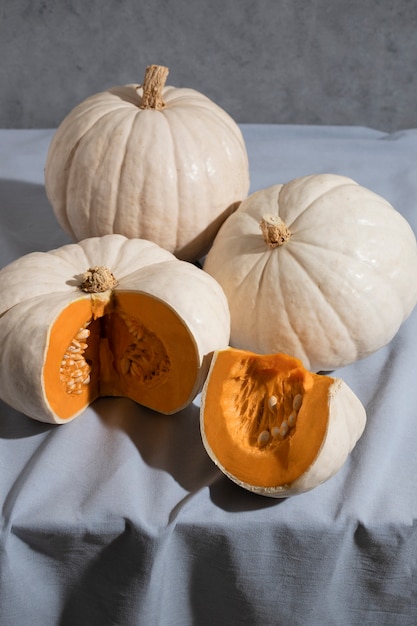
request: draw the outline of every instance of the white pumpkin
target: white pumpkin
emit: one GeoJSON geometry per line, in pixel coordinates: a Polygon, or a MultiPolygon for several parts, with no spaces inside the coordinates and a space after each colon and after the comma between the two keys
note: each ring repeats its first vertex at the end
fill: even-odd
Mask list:
{"type": "Polygon", "coordinates": [[[131,238],[149,239],[184,260],[195,261],[206,253],[223,221],[249,193],[249,172],[247,152],[240,128],[225,111],[201,93],[191,89],[163,86],[169,70],[159,66],[149,66],[143,86],[132,84],[116,87],[90,97],[75,107],[61,123],[54,135],[49,148],[45,170],[46,192],[61,226],[75,240],[117,232],[131,238]]]}
{"type": "Polygon", "coordinates": [[[284,352],[300,359],[310,371],[329,371],[367,356],[389,342],[412,311],[417,301],[417,249],[415,236],[408,222],[383,198],[346,177],[332,174],[320,174],[303,177],[258,191],[246,199],[222,227],[205,261],[204,269],[221,283],[228,299],[231,315],[231,346],[260,353],[284,352]]]}
{"type": "Polygon", "coordinates": [[[40,421],[63,423],[75,418],[98,396],[114,395],[123,396],[163,413],[174,413],[192,401],[203,385],[213,351],[229,344],[230,320],[226,298],[216,281],[194,265],[177,259],[169,252],[146,240],[128,239],[121,235],[109,235],[64,246],[50,252],[34,252],[14,261],[0,271],[0,398],[19,411],[40,421]]]}

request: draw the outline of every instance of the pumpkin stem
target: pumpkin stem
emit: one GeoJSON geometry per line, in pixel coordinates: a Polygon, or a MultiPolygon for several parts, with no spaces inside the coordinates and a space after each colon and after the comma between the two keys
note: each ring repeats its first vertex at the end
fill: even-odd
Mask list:
{"type": "Polygon", "coordinates": [[[141,107],[143,109],[149,109],[160,110],[165,107],[165,103],[162,97],[162,93],[169,71],[167,67],[156,65],[149,65],[146,69],[143,85],[142,84],[143,91],[141,107]]]}
{"type": "Polygon", "coordinates": [[[80,289],[89,293],[101,293],[113,288],[117,285],[117,280],[109,269],[103,266],[95,266],[97,267],[87,269],[89,270],[83,274],[80,289]]]}
{"type": "Polygon", "coordinates": [[[283,245],[288,242],[291,236],[291,232],[290,231],[282,220],[278,215],[267,214],[263,216],[259,224],[265,242],[269,247],[274,248],[283,245]]]}

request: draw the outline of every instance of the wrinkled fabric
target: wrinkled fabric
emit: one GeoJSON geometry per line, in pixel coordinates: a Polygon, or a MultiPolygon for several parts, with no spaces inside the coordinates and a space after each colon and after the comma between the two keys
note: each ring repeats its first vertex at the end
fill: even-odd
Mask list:
{"type": "MultiPolygon", "coordinates": [[[[305,494],[277,501],[246,492],[224,477],[205,454],[199,431],[199,399],[176,416],[160,416],[123,398],[102,398],[72,422],[59,427],[37,423],[0,402],[0,625],[5,626],[93,625],[150,626],[227,625],[270,626],[414,626],[417,622],[417,314],[415,310],[389,345],[366,359],[332,373],[345,379],[364,404],[368,417],[365,433],[342,469],[328,482],[305,494]]],[[[389,200],[417,232],[417,129],[388,134],[359,127],[280,126],[241,125],[248,149],[252,191],[310,173],[331,172],[347,175],[389,200]]],[[[43,187],[43,167],[53,130],[4,130],[0,132],[0,267],[32,250],[49,250],[70,241],[57,224],[43,187]]]]}

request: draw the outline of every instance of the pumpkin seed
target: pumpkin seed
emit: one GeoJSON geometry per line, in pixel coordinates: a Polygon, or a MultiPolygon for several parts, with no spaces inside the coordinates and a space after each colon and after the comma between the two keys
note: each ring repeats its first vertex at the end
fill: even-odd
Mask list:
{"type": "Polygon", "coordinates": [[[278,437],[280,434],[280,427],[278,426],[274,426],[271,430],[271,434],[273,437],[274,438],[278,437]]]}
{"type": "Polygon", "coordinates": [[[270,438],[270,432],[266,430],[262,430],[258,436],[257,442],[260,447],[262,447],[266,445],[269,442],[270,438]]]}
{"type": "Polygon", "coordinates": [[[278,401],[277,400],[276,396],[273,395],[269,397],[268,401],[268,405],[271,410],[273,410],[276,406],[278,401]]]}
{"type": "Polygon", "coordinates": [[[293,411],[288,418],[288,424],[291,428],[292,427],[295,425],[297,419],[297,415],[296,411],[293,411]]]}
{"type": "Polygon", "coordinates": [[[121,359],[120,363],[120,367],[122,374],[126,374],[129,372],[130,368],[131,360],[125,357],[121,359]]]}
{"type": "Polygon", "coordinates": [[[85,359],[84,352],[89,345],[79,340],[85,339],[91,334],[87,327],[91,320],[78,330],[71,342],[62,358],[60,365],[60,381],[64,384],[65,390],[68,394],[74,394],[78,395],[82,393],[82,385],[88,385],[90,381],[90,374],[91,368],[85,359]]]}
{"type": "Polygon", "coordinates": [[[300,409],[302,402],[302,395],[300,394],[296,394],[293,400],[293,408],[296,412],[297,411],[300,409]]]}
{"type": "Polygon", "coordinates": [[[79,341],[83,339],[89,338],[90,332],[87,328],[83,328],[77,333],[75,338],[79,341]]]}
{"type": "Polygon", "coordinates": [[[280,430],[279,428],[281,437],[285,437],[287,434],[289,429],[288,424],[285,420],[281,423],[280,430]]]}
{"type": "Polygon", "coordinates": [[[167,354],[164,346],[158,336],[150,331],[138,320],[128,315],[123,311],[118,312],[131,336],[131,342],[120,359],[119,363],[119,367],[122,374],[129,374],[138,379],[139,382],[151,385],[158,379],[170,371],[170,360],[167,354]]]}

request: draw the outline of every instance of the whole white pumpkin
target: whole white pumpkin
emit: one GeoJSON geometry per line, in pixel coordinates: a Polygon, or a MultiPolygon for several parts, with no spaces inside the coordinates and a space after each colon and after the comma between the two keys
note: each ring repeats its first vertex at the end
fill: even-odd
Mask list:
{"type": "Polygon", "coordinates": [[[230,320],[226,298],[217,282],[193,264],[176,259],[172,254],[147,240],[131,239],[115,234],[85,240],[47,252],[33,252],[14,261],[0,270],[0,398],[19,411],[40,421],[62,423],[74,418],[99,396],[123,396],[163,413],[174,413],[192,401],[203,386],[213,351],[229,344],[230,320]]]}
{"type": "Polygon", "coordinates": [[[279,184],[256,192],[246,199],[222,227],[205,261],[204,269],[220,283],[227,296],[231,313],[231,346],[260,353],[283,352],[301,359],[305,367],[314,371],[329,371],[367,356],[389,342],[417,303],[417,249],[415,236],[406,219],[383,198],[346,177],[333,174],[319,174],[298,178],[286,184],[279,184]]]}
{"type": "Polygon", "coordinates": [[[114,233],[151,240],[184,260],[194,261],[202,257],[208,250],[221,224],[247,195],[249,188],[249,169],[246,148],[240,128],[225,111],[201,93],[191,89],[163,86],[169,70],[159,66],[149,66],[143,86],[135,84],[119,86],[91,96],[74,108],[62,122],[54,134],[48,152],[45,170],[46,193],[62,228],[75,240],[114,233]]]}

